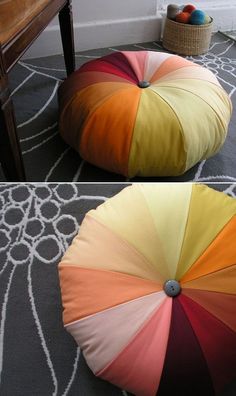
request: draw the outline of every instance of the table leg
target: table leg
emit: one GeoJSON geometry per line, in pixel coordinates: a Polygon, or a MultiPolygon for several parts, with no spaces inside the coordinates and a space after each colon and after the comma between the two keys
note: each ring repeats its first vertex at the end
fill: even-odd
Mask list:
{"type": "Polygon", "coordinates": [[[25,181],[25,174],[23,162],[17,131],[14,112],[13,105],[10,95],[10,91],[8,85],[8,77],[4,70],[4,66],[3,59],[1,53],[1,47],[0,49],[0,160],[4,174],[7,180],[12,182],[25,181]]]}
{"type": "Polygon", "coordinates": [[[70,75],[75,69],[75,59],[74,40],[73,25],[72,4],[71,0],[68,0],[63,8],[59,13],[59,19],[61,35],[64,55],[65,62],[67,73],[67,75],[70,75]]]}

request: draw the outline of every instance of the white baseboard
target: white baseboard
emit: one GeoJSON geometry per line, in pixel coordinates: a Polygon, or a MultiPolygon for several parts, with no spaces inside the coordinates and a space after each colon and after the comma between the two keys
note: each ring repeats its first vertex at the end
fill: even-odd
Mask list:
{"type": "MultiPolygon", "coordinates": [[[[129,19],[100,21],[81,24],[75,23],[74,25],[75,47],[76,51],[80,51],[92,49],[144,42],[160,40],[162,31],[163,17],[166,11],[161,11],[156,16],[152,16],[129,19]]],[[[40,36],[25,54],[24,58],[42,57],[62,53],[62,48],[59,29],[59,26],[54,24],[49,26],[40,36]]],[[[220,30],[224,31],[236,29],[236,6],[234,0],[232,6],[227,5],[211,5],[207,2],[204,9],[214,20],[214,31],[220,30]]]]}
{"type": "MultiPolygon", "coordinates": [[[[161,36],[162,20],[162,16],[159,14],[154,17],[149,16],[149,17],[129,19],[125,19],[117,21],[103,21],[81,24],[74,24],[75,49],[78,51],[114,46],[125,44],[129,44],[145,42],[159,40],[161,36]]],[[[62,53],[62,47],[60,37],[59,27],[56,25],[52,25],[45,30],[25,54],[24,58],[42,57],[62,53]]]]}

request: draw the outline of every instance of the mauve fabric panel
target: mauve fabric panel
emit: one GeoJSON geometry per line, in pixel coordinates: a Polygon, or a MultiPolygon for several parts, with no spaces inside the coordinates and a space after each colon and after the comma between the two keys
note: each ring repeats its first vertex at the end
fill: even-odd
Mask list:
{"type": "Polygon", "coordinates": [[[138,82],[138,79],[134,71],[129,62],[125,56],[125,55],[119,52],[116,52],[106,56],[104,60],[114,66],[117,67],[118,70],[120,70],[126,74],[132,79],[135,81],[133,82],[138,82]]]}
{"type": "Polygon", "coordinates": [[[222,322],[191,299],[181,294],[179,299],[195,333],[199,341],[210,371],[216,395],[223,390],[227,383],[236,379],[236,333],[233,331],[222,322]]]}
{"type": "Polygon", "coordinates": [[[159,388],[157,395],[162,396],[172,395],[177,396],[213,396],[215,395],[208,368],[200,347],[189,321],[179,301],[179,296],[173,299],[171,324],[165,362],[159,388]]]}

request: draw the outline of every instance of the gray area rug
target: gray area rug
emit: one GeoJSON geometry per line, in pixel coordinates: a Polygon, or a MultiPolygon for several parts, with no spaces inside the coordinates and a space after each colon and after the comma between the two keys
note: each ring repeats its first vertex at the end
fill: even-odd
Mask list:
{"type": "Polygon", "coordinates": [[[222,33],[226,36],[235,40],[236,40],[236,30],[231,30],[233,31],[220,32],[222,33]]]}
{"type": "MultiPolygon", "coordinates": [[[[97,206],[124,188],[125,184],[90,184],[27,184],[15,185],[0,184],[0,221],[1,225],[0,234],[0,396],[127,396],[127,393],[94,376],[86,364],[82,354],[72,338],[63,328],[62,319],[62,310],[57,267],[61,257],[78,231],[80,225],[87,211],[97,206]]],[[[236,184],[215,184],[213,188],[226,192],[231,196],[236,197],[236,184]]],[[[236,383],[229,386],[221,396],[236,396],[236,383]]]]}
{"type": "Polygon", "coordinates": [[[102,203],[107,198],[120,191],[125,185],[111,185],[107,186],[93,185],[6,185],[0,185],[0,214],[1,218],[0,241],[0,396],[47,396],[51,395],[70,396],[122,396],[122,391],[107,383],[96,378],[87,367],[82,355],[71,336],[64,330],[62,322],[62,310],[57,267],[62,255],[78,231],[81,222],[86,212],[102,203]]]}
{"type": "MultiPolygon", "coordinates": [[[[53,56],[51,57],[20,61],[11,73],[10,78],[13,100],[15,105],[17,122],[27,177],[27,181],[92,181],[96,182],[103,181],[125,181],[125,177],[104,171],[81,160],[80,156],[71,148],[67,146],[58,134],[58,115],[57,90],[65,75],[63,56],[53,56]]],[[[230,125],[227,139],[224,146],[219,153],[209,160],[199,163],[182,176],[170,178],[157,178],[147,179],[136,178],[133,180],[172,181],[217,181],[236,182],[236,92],[236,50],[235,41],[218,33],[213,36],[209,52],[204,55],[187,58],[212,70],[217,76],[220,82],[230,96],[235,108],[230,125]]],[[[99,57],[117,50],[146,50],[163,51],[161,44],[154,42],[148,43],[122,46],[118,47],[86,51],[76,54],[77,68],[87,61],[99,57]]],[[[0,175],[0,180],[4,180],[4,177],[0,175]]]]}

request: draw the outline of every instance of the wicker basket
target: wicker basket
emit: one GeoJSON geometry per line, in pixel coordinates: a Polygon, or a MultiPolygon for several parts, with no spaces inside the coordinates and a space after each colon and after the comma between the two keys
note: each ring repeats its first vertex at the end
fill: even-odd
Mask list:
{"type": "Polygon", "coordinates": [[[199,55],[204,53],[208,51],[209,49],[213,24],[213,20],[211,17],[211,22],[207,24],[199,25],[184,24],[176,22],[170,19],[166,18],[165,26],[163,36],[163,47],[175,53],[183,55],[199,55]]]}

